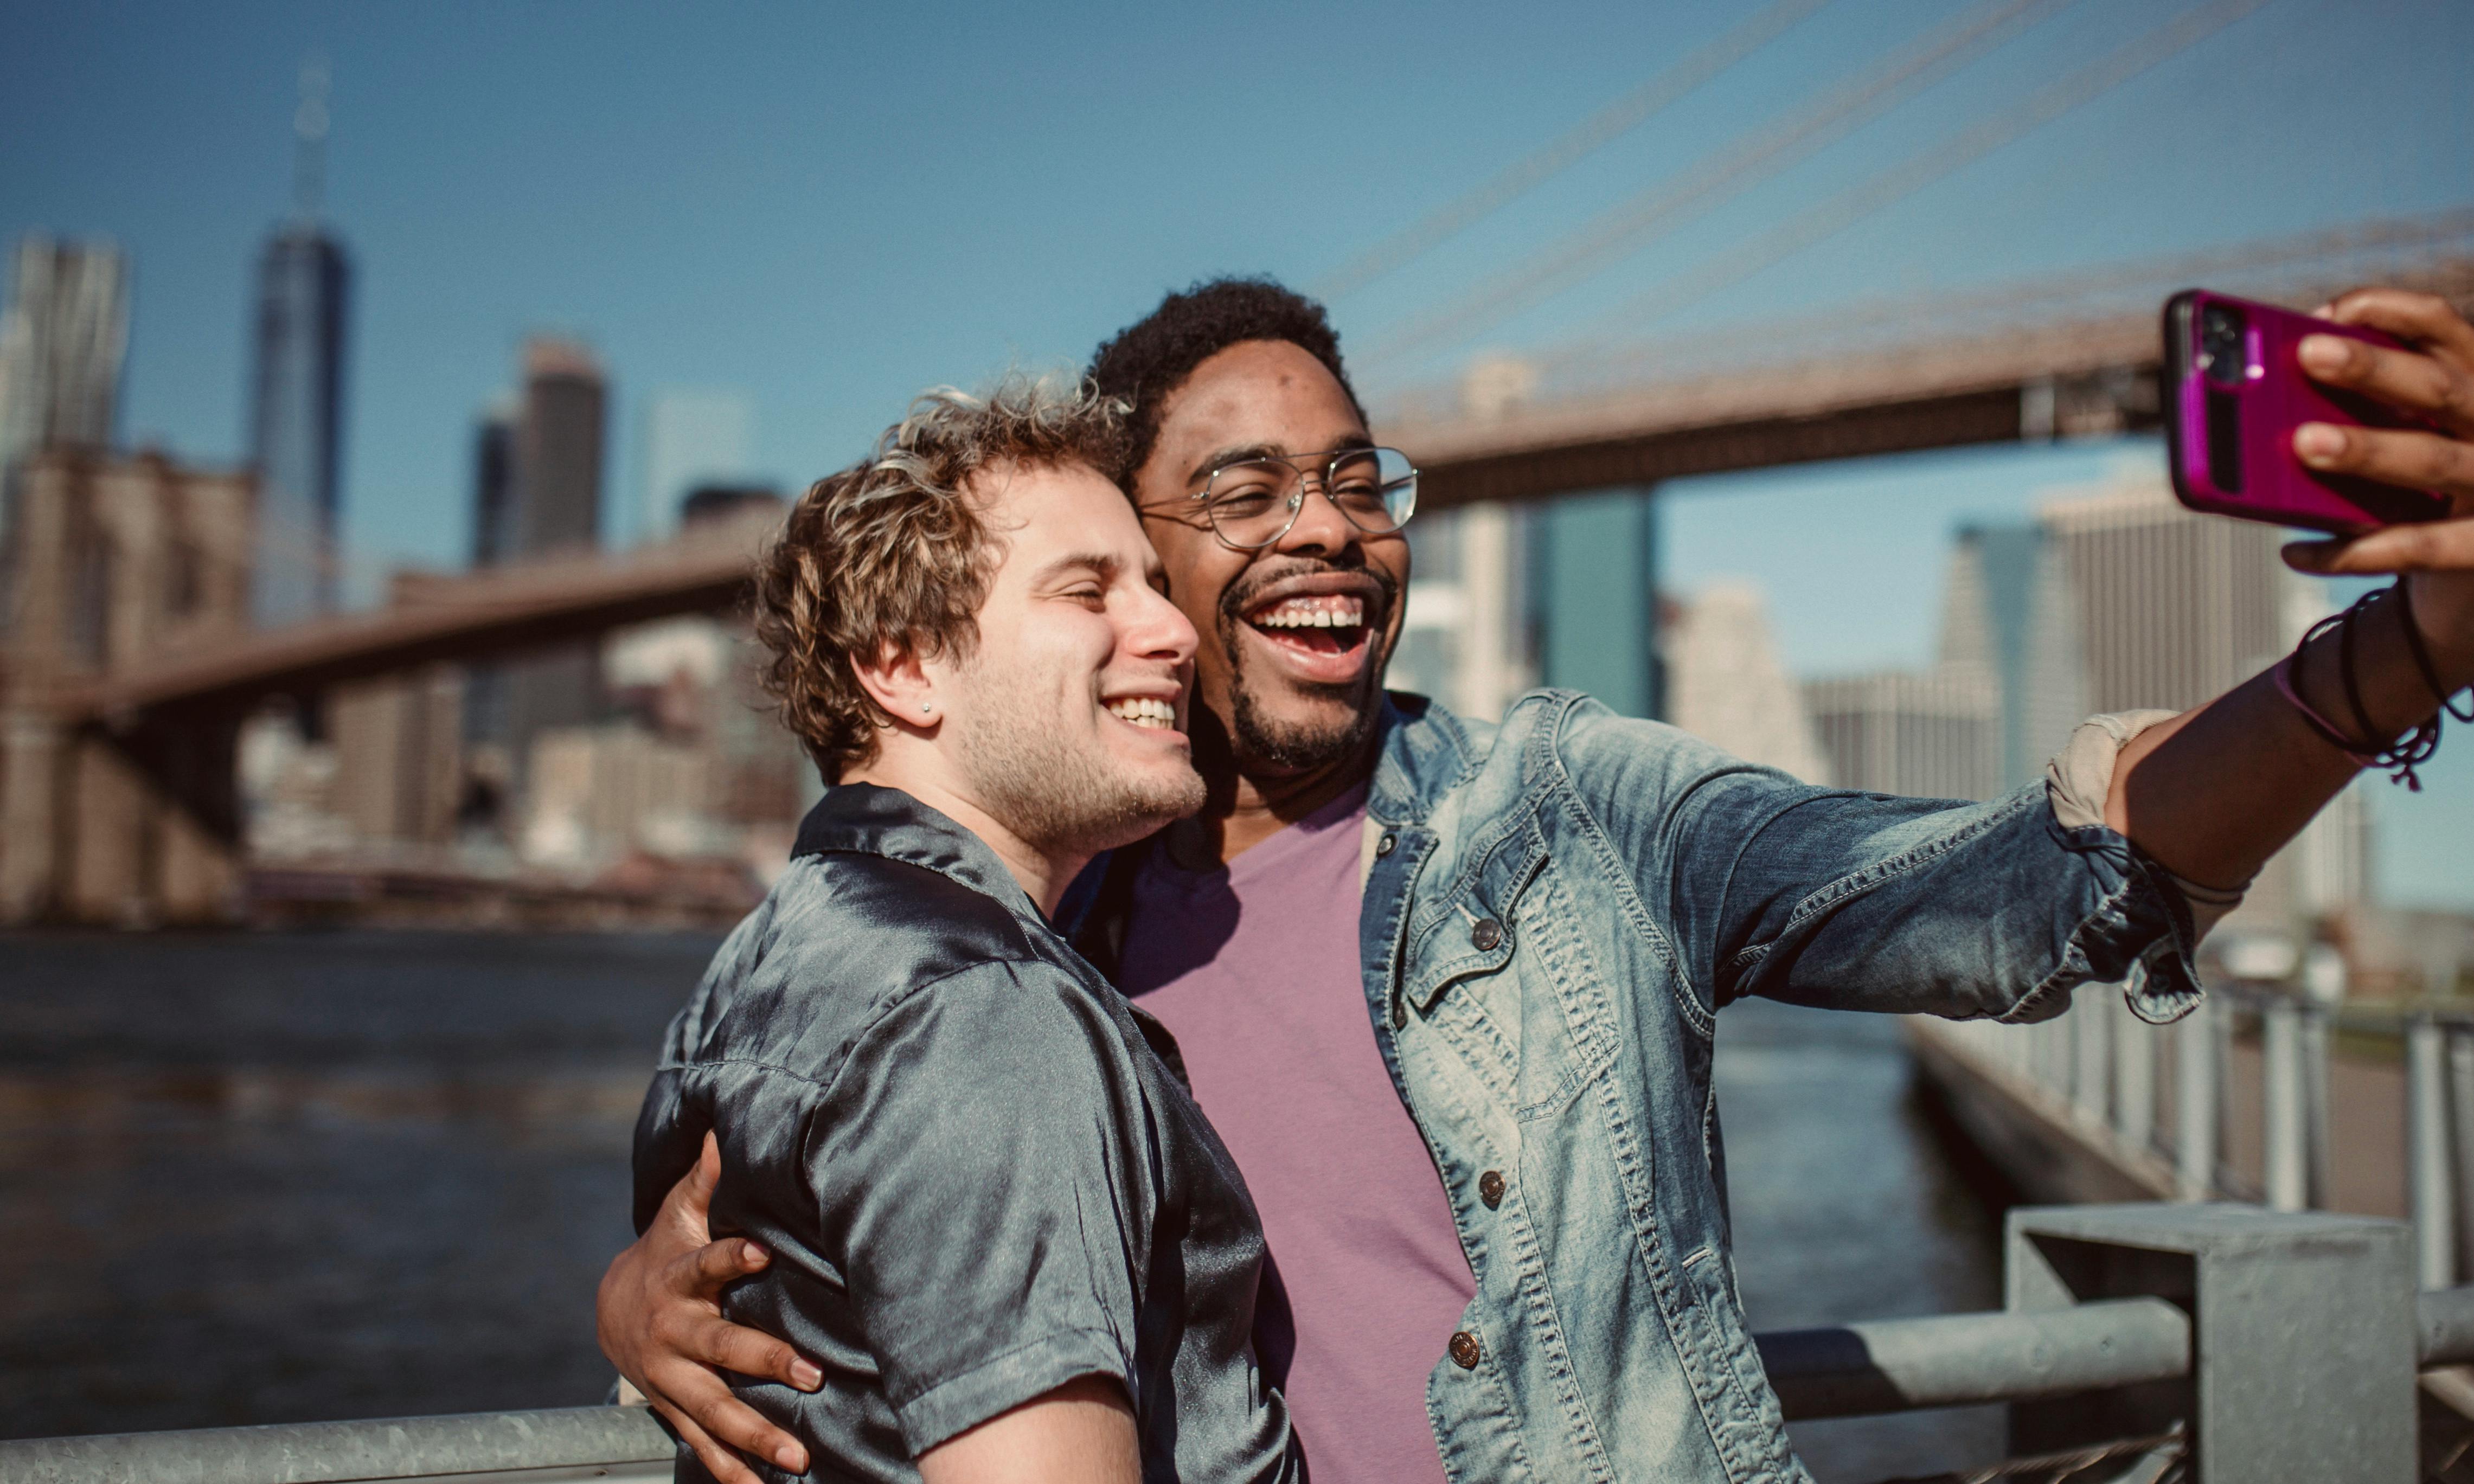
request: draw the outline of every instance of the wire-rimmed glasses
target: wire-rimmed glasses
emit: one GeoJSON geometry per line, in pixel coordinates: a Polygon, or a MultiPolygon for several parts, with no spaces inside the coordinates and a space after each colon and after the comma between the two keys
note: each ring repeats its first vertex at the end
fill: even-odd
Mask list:
{"type": "Polygon", "coordinates": [[[1416,509],[1417,471],[1400,450],[1368,447],[1304,454],[1256,457],[1232,461],[1213,469],[1202,490],[1192,498],[1203,507],[1219,539],[1237,550],[1257,550],[1280,541],[1299,519],[1309,488],[1317,487],[1350,524],[1368,535],[1390,535],[1401,529],[1416,509]]]}

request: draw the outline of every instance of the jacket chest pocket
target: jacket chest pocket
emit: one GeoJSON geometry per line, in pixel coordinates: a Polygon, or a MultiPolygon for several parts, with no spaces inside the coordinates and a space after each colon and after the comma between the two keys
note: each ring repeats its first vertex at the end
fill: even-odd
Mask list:
{"type": "Polygon", "coordinates": [[[1523,1120],[1551,1115],[1614,1059],[1618,1036],[1611,1003],[1587,953],[1571,900],[1533,825],[1503,841],[1445,895],[1442,908],[1413,937],[1405,1003],[1459,1053],[1503,1109],[1523,1120]]]}

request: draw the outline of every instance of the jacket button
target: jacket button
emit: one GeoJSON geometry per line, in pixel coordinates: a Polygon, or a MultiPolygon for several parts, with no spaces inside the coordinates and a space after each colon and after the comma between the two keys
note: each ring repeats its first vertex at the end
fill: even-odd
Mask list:
{"type": "Polygon", "coordinates": [[[1488,1170],[1482,1174],[1478,1183],[1478,1189],[1481,1200],[1488,1208],[1492,1209],[1498,1207],[1505,1192],[1505,1181],[1499,1171],[1488,1170]]]}
{"type": "Polygon", "coordinates": [[[1404,999],[1395,998],[1391,1010],[1390,1022],[1395,1031],[1404,1029],[1409,1015],[1404,999]]]}
{"type": "Polygon", "coordinates": [[[1396,835],[1387,832],[1379,838],[1375,847],[1375,854],[1379,857],[1389,855],[1396,845],[1396,835]]]}
{"type": "Polygon", "coordinates": [[[1479,1363],[1482,1352],[1480,1342],[1474,1334],[1467,1331],[1453,1333],[1448,1346],[1450,1359],[1463,1370],[1473,1370],[1479,1363]]]}
{"type": "Polygon", "coordinates": [[[1503,930],[1499,922],[1492,918],[1485,918],[1477,921],[1470,930],[1470,940],[1473,946],[1482,952],[1492,951],[1502,941],[1503,930]]]}

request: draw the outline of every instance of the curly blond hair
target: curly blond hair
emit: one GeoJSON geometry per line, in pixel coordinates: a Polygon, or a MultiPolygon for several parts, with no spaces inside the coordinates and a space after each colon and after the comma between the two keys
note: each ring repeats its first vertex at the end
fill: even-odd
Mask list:
{"type": "Polygon", "coordinates": [[[1085,466],[1108,475],[1124,461],[1125,407],[1083,385],[1016,376],[982,397],[938,387],[916,398],[903,421],[882,433],[869,458],[814,483],[797,502],[756,569],[754,632],[770,652],[763,677],[785,725],[798,737],[828,784],[877,754],[877,732],[892,720],[858,682],[852,661],[891,651],[927,658],[966,655],[978,640],[975,618],[1002,552],[983,517],[978,476],[997,469],[1085,466]]]}

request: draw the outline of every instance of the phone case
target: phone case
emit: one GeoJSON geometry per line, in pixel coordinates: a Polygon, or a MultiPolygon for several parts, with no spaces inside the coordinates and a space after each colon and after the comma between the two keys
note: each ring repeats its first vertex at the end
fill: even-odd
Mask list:
{"type": "Polygon", "coordinates": [[[2305,421],[2392,427],[2413,425],[2376,402],[2322,387],[2300,369],[2295,349],[2307,333],[2329,333],[2394,349],[2401,343],[2377,330],[2337,324],[2272,305],[2192,289],[2169,299],[2164,313],[2165,417],[2172,485],[2183,504],[2197,511],[2350,535],[2396,523],[2441,518],[2450,505],[2438,496],[2311,471],[2292,450],[2292,432],[2305,421]],[[2225,328],[2239,322],[2238,347],[2225,328]]]}

